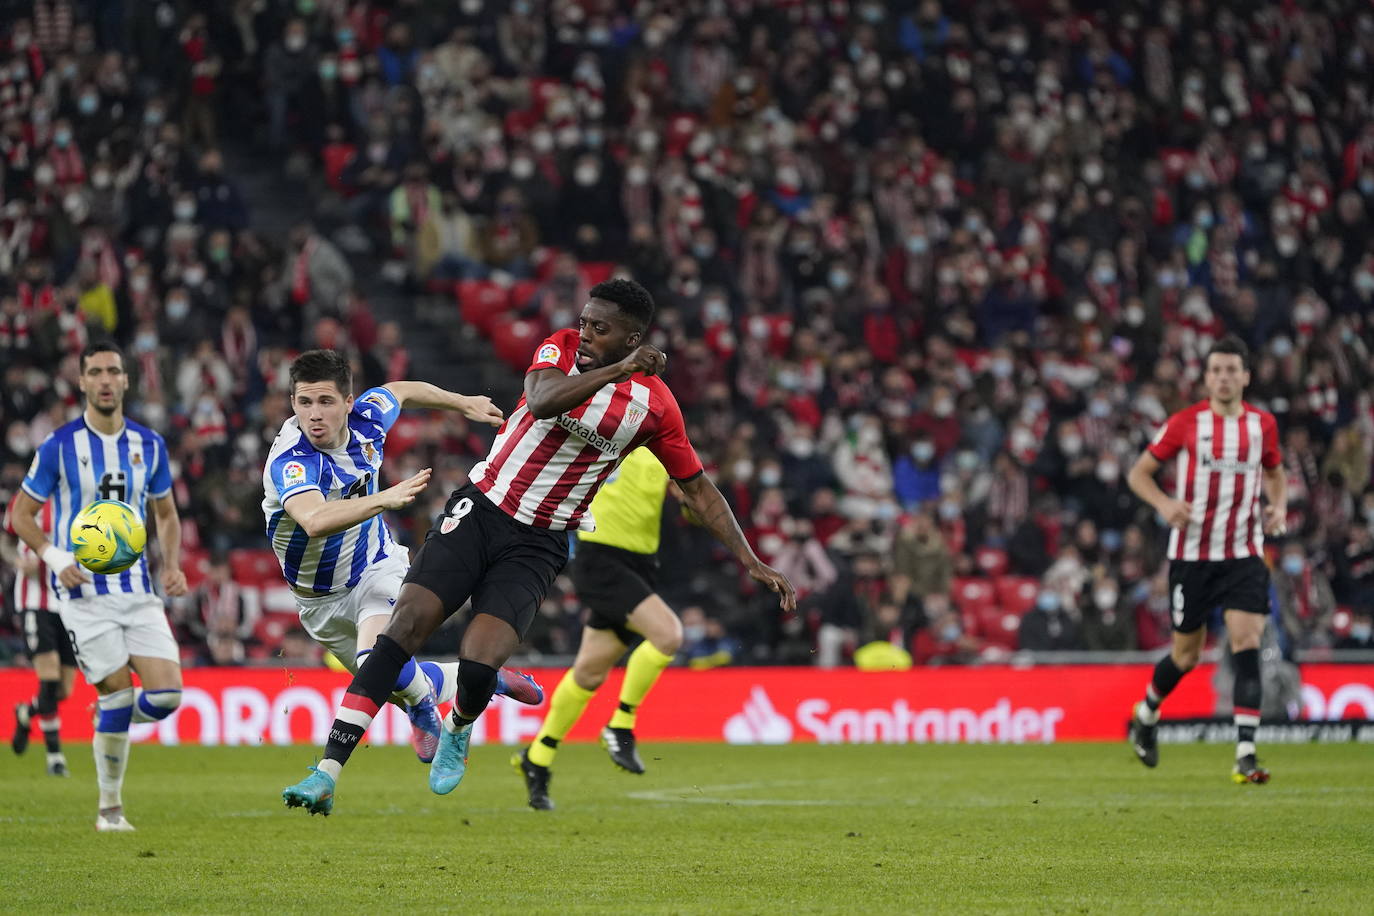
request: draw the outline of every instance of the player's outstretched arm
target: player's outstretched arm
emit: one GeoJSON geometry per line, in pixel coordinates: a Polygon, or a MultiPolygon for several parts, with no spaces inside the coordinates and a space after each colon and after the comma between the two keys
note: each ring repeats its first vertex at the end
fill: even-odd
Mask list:
{"type": "Polygon", "coordinates": [[[701,473],[691,480],[679,484],[688,506],[702,525],[735,554],[751,577],[778,594],[781,607],[788,612],[795,610],[796,600],[794,589],[785,576],[763,563],[752,550],[728,504],[715,486],[705,474],[701,473]]]}
{"type": "Polygon", "coordinates": [[[411,477],[387,489],[377,493],[357,498],[326,501],[318,490],[310,489],[288,498],[283,505],[286,512],[311,537],[323,537],[344,531],[386,510],[402,508],[411,504],[427,485],[433,470],[426,468],[411,477]]]}
{"type": "Polygon", "coordinates": [[[492,402],[489,397],[482,395],[466,395],[446,390],[427,382],[417,381],[397,381],[387,383],[384,387],[394,395],[402,407],[445,409],[459,412],[469,419],[499,427],[504,420],[502,412],[492,402]]]}
{"type": "Polygon", "coordinates": [[[59,582],[65,587],[73,588],[92,581],[70,551],[63,550],[47,539],[36,517],[43,505],[22,489],[17,495],[12,508],[11,525],[18,536],[57,574],[59,582]]]}
{"type": "Polygon", "coordinates": [[[651,376],[661,374],[666,367],[667,356],[652,345],[641,345],[619,362],[575,375],[570,375],[557,368],[538,369],[526,374],[524,385],[526,406],[536,419],[552,418],[585,402],[605,385],[624,381],[639,372],[651,376]]]}
{"type": "Polygon", "coordinates": [[[156,523],[163,565],[160,577],[163,586],[168,596],[177,597],[187,594],[188,586],[185,574],[181,567],[180,551],[181,547],[181,532],[178,512],[173,494],[169,493],[162,497],[152,499],[153,513],[156,523]]]}
{"type": "Polygon", "coordinates": [[[1190,517],[1190,508],[1187,503],[1169,496],[1160,488],[1155,480],[1155,475],[1161,464],[1148,450],[1142,453],[1127,475],[1127,482],[1132,492],[1158,512],[1170,526],[1181,529],[1187,525],[1190,517]]]}

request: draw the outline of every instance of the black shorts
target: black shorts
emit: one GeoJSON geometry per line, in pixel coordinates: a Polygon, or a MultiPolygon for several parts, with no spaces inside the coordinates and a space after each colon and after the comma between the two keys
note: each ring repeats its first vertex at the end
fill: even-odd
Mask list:
{"type": "Polygon", "coordinates": [[[571,576],[579,600],[589,608],[588,627],[611,630],[628,646],[640,637],[626,626],[628,616],[643,600],[657,592],[658,559],[655,555],[637,553],[599,543],[579,541],[572,565],[571,576]]]}
{"type": "Polygon", "coordinates": [[[403,581],[423,586],[439,596],[448,615],[452,615],[471,597],[473,614],[484,613],[508,622],[523,639],[553,580],[568,562],[568,535],[564,531],[536,528],[516,521],[491,503],[471,482],[455,491],[427,535],[403,581]]]}
{"type": "Polygon", "coordinates": [[[1172,621],[1174,630],[1183,633],[1194,632],[1206,624],[1214,609],[1235,610],[1264,615],[1270,614],[1269,586],[1270,582],[1269,570],[1263,560],[1257,557],[1212,561],[1170,561],[1169,576],[1172,621]]]}
{"type": "Polygon", "coordinates": [[[62,666],[77,667],[77,662],[71,641],[58,613],[51,611],[36,609],[21,609],[20,615],[24,636],[27,655],[31,662],[35,656],[48,652],[57,651],[62,666]]]}

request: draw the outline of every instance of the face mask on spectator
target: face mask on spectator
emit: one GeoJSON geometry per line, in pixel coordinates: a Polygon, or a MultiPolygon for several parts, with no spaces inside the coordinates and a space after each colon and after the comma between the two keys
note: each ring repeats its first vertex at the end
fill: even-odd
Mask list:
{"type": "Polygon", "coordinates": [[[293,53],[299,52],[305,48],[306,44],[306,36],[300,33],[293,33],[286,35],[284,44],[287,50],[293,53]]]}
{"type": "Polygon", "coordinates": [[[928,463],[933,459],[935,452],[934,445],[929,442],[924,441],[915,443],[912,447],[912,457],[919,463],[924,464],[928,463]]]}
{"type": "Polygon", "coordinates": [[[1091,301],[1083,300],[1077,303],[1074,308],[1074,315],[1077,320],[1082,323],[1087,323],[1092,321],[1096,314],[1096,307],[1091,301]]]}
{"type": "Polygon", "coordinates": [[[1114,589],[1106,588],[1102,588],[1094,591],[1094,602],[1098,609],[1104,611],[1115,607],[1118,598],[1118,594],[1114,589]]]}
{"type": "Polygon", "coordinates": [[[130,287],[133,292],[138,293],[143,293],[147,291],[149,287],[149,279],[146,275],[138,274],[130,278],[130,287]]]}
{"type": "Polygon", "coordinates": [[[163,113],[160,109],[154,108],[150,108],[145,111],[144,116],[144,121],[146,125],[155,127],[161,124],[163,120],[163,113]]]}
{"type": "Polygon", "coordinates": [[[962,510],[960,504],[953,502],[944,502],[940,504],[938,512],[942,520],[949,522],[956,520],[960,517],[962,510]]]}
{"type": "Polygon", "coordinates": [[[326,81],[332,81],[337,77],[338,71],[338,65],[336,61],[331,59],[325,59],[320,62],[319,67],[319,74],[321,78],[326,81]]]}
{"type": "Polygon", "coordinates": [[[535,168],[534,162],[530,159],[526,157],[518,157],[512,161],[510,169],[512,176],[521,181],[529,179],[534,174],[535,168]]]}
{"type": "Polygon", "coordinates": [[[72,137],[71,130],[61,129],[54,132],[53,141],[60,148],[65,148],[70,144],[72,137]]]}
{"type": "Polygon", "coordinates": [[[1002,379],[1009,378],[1014,370],[1014,365],[1012,361],[1004,357],[999,357],[992,360],[989,367],[990,371],[995,378],[1002,379]]]}
{"type": "Polygon", "coordinates": [[[586,186],[590,186],[596,184],[600,176],[599,168],[596,165],[584,164],[576,167],[574,174],[574,179],[579,185],[586,186]]]}
{"type": "Polygon", "coordinates": [[[174,215],[178,221],[189,222],[196,216],[196,206],[193,202],[179,201],[174,206],[174,215]]]}
{"type": "Polygon", "coordinates": [[[699,642],[705,638],[706,632],[706,628],[701,625],[684,625],[683,630],[684,640],[689,643],[694,643],[699,642]]]}
{"type": "Polygon", "coordinates": [[[1143,307],[1136,305],[1130,305],[1124,311],[1123,316],[1127,325],[1133,327],[1138,327],[1143,324],[1145,317],[1145,313],[1143,307]]]}
{"type": "Polygon", "coordinates": [[[45,188],[51,186],[55,180],[55,171],[51,165],[46,164],[42,164],[35,169],[34,176],[34,180],[37,185],[45,188]]]}
{"type": "Polygon", "coordinates": [[[753,477],[753,465],[751,461],[747,460],[738,460],[732,466],[732,475],[737,482],[747,482],[753,477]]]}
{"type": "Polygon", "coordinates": [[[134,345],[135,350],[142,352],[147,352],[156,349],[158,342],[157,334],[152,331],[141,331],[136,337],[134,345]]]}
{"type": "Polygon", "coordinates": [[[78,100],[78,109],[81,114],[88,115],[95,113],[98,108],[99,103],[99,99],[96,95],[87,93],[80,96],[78,100]]]}
{"type": "Polygon", "coordinates": [[[351,45],[354,40],[354,33],[352,28],[341,28],[336,31],[336,41],[341,46],[351,45]]]}
{"type": "Polygon", "coordinates": [[[29,70],[27,64],[20,62],[12,65],[11,70],[11,77],[14,82],[23,82],[28,79],[29,70]]]}
{"type": "Polygon", "coordinates": [[[534,132],[531,136],[531,145],[535,151],[542,154],[550,152],[553,148],[554,144],[554,138],[551,132],[547,130],[540,130],[534,132]]]}
{"type": "Polygon", "coordinates": [[[1058,611],[1060,606],[1060,601],[1059,597],[1056,593],[1048,591],[1041,591],[1037,597],[1036,602],[1036,606],[1042,611],[1048,613],[1058,611]]]}
{"type": "Polygon", "coordinates": [[[758,479],[761,485],[769,488],[778,486],[781,482],[781,473],[778,468],[770,466],[760,471],[758,479]]]}
{"type": "Polygon", "coordinates": [[[1271,342],[1271,349],[1275,356],[1282,358],[1289,356],[1292,352],[1293,348],[1292,342],[1285,336],[1277,336],[1271,342]]]}
{"type": "Polygon", "coordinates": [[[189,313],[190,309],[190,304],[188,299],[182,296],[169,297],[166,303],[166,309],[168,317],[174,321],[179,321],[185,319],[189,313]]]}
{"type": "Polygon", "coordinates": [[[850,277],[847,271],[840,269],[832,269],[828,275],[828,281],[830,286],[837,291],[843,291],[849,288],[850,284],[850,277]]]}
{"type": "Polygon", "coordinates": [[[1098,418],[1105,418],[1111,414],[1111,406],[1109,402],[1099,398],[1094,398],[1089,405],[1089,411],[1092,416],[1098,418]]]}
{"type": "Polygon", "coordinates": [[[1071,457],[1076,456],[1081,453],[1083,446],[1083,442],[1082,438],[1076,435],[1069,435],[1064,437],[1060,441],[1060,447],[1064,454],[1071,457]]]}
{"type": "Polygon", "coordinates": [[[1111,463],[1103,463],[1098,465],[1096,471],[1096,475],[1101,482],[1108,484],[1113,484],[1117,482],[1120,470],[1118,465],[1111,463]]]}
{"type": "Polygon", "coordinates": [[[203,266],[198,265],[194,265],[185,269],[183,273],[183,281],[190,287],[198,287],[205,279],[205,270],[203,266]]]}
{"type": "Polygon", "coordinates": [[[1361,270],[1356,273],[1354,277],[1354,284],[1357,290],[1367,295],[1374,292],[1374,272],[1366,270],[1361,270]]]}
{"type": "Polygon", "coordinates": [[[806,459],[812,457],[815,452],[815,443],[812,439],[803,437],[793,438],[788,447],[789,452],[795,457],[801,459],[806,459]]]}
{"type": "Polygon", "coordinates": [[[959,638],[961,630],[959,623],[952,621],[942,627],[941,632],[941,641],[946,642],[954,642],[959,638]]]}
{"type": "Polygon", "coordinates": [[[1301,574],[1305,565],[1302,557],[1297,555],[1290,554],[1284,556],[1282,560],[1282,567],[1286,574],[1290,576],[1297,576],[1301,574]]]}

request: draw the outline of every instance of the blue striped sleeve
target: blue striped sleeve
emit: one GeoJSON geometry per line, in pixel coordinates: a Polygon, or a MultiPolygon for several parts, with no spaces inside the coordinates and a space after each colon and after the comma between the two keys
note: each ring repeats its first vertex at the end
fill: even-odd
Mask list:
{"type": "Polygon", "coordinates": [[[382,434],[388,431],[396,421],[401,411],[400,403],[392,392],[384,387],[378,387],[367,390],[355,402],[352,412],[355,417],[379,427],[382,434]]]}
{"type": "Polygon", "coordinates": [[[49,435],[40,446],[22,483],[23,490],[40,503],[46,501],[54,492],[59,478],[61,461],[60,444],[54,435],[49,435]]]}
{"type": "Polygon", "coordinates": [[[283,453],[273,460],[270,467],[272,479],[279,493],[279,499],[283,504],[292,496],[311,490],[322,491],[321,479],[322,473],[322,457],[317,451],[302,455],[299,449],[292,449],[283,453]]]}

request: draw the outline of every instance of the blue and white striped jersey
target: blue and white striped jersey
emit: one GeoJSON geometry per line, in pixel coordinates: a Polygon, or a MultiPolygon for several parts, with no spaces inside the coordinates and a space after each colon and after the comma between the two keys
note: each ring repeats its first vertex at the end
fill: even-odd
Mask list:
{"type": "MultiPolygon", "coordinates": [[[[123,429],[116,435],[103,435],[88,426],[83,416],[66,424],[51,433],[40,446],[21,487],[39,502],[53,500],[54,522],[52,540],[60,549],[71,550],[70,526],[73,518],[87,505],[99,499],[117,499],[130,505],[147,524],[147,499],[164,497],[171,492],[172,484],[166,443],[158,433],[127,418],[123,429]]],[[[78,598],[115,593],[155,593],[145,554],[127,571],[110,575],[90,574],[93,582],[69,590],[59,585],[56,575],[51,575],[51,583],[59,598],[78,598]]]]}
{"type": "Polygon", "coordinates": [[[271,448],[264,471],[264,510],[267,532],[288,584],[322,592],[337,592],[355,586],[369,564],[378,562],[398,549],[383,519],[377,515],[347,530],[324,537],[310,538],[283,508],[288,498],[313,489],[320,492],[326,500],[355,498],[378,493],[385,435],[399,416],[400,404],[388,389],[371,388],[356,399],[347,421],[348,435],[346,445],[334,450],[318,450],[308,439],[294,416],[285,422],[271,448]]]}

